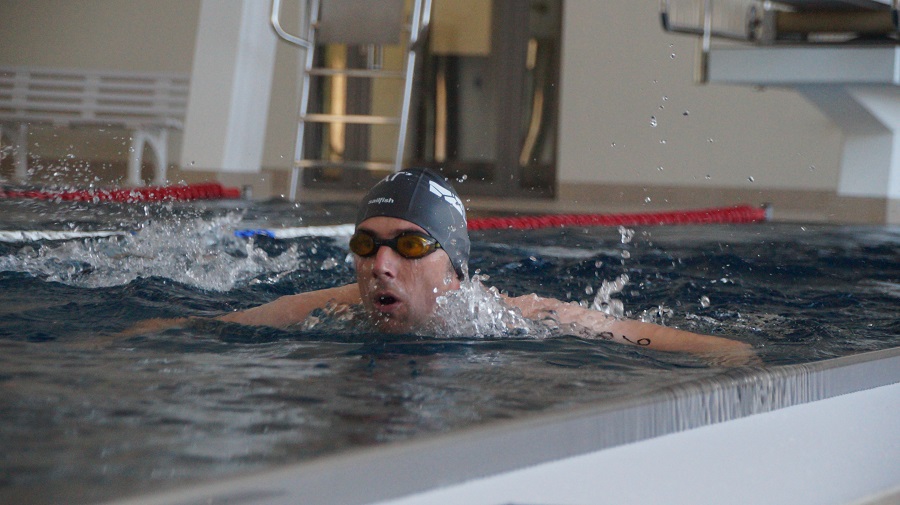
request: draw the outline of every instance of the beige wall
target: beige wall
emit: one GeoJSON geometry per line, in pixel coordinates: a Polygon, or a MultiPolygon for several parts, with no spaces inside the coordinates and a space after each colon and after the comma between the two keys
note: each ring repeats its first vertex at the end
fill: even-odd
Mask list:
{"type": "MultiPolygon", "coordinates": [[[[692,81],[694,38],[665,34],[659,28],[657,2],[621,0],[602,1],[570,0],[565,4],[559,166],[559,179],[562,184],[584,183],[654,186],[835,190],[842,137],[836,126],[793,91],[771,90],[760,91],[720,86],[695,86],[692,81]],[[651,127],[651,115],[657,119],[657,127],[651,127]]],[[[0,64],[190,72],[200,0],[0,0],[0,64]]],[[[294,116],[297,100],[294,76],[302,52],[284,43],[279,43],[263,164],[270,168],[289,168],[293,152],[294,116]]],[[[123,152],[121,139],[94,142],[91,149],[79,136],[75,142],[63,141],[62,150],[123,152]]],[[[292,2],[285,2],[286,14],[290,12],[292,2]]]]}
{"type": "Polygon", "coordinates": [[[559,168],[560,182],[597,182],[621,184],[746,188],[836,189],[842,137],[840,131],[814,107],[793,91],[769,89],[763,91],[717,85],[697,86],[692,83],[695,38],[664,33],[659,26],[658,2],[570,0],[565,4],[559,168]],[[651,127],[651,116],[657,119],[657,127],[651,127]]]}
{"type": "Polygon", "coordinates": [[[168,72],[190,72],[200,0],[0,0],[0,64],[168,72]]]}
{"type": "MultiPolygon", "coordinates": [[[[191,68],[195,35],[199,11],[200,0],[0,0],[0,65],[189,73],[191,68]]],[[[53,173],[68,175],[66,182],[95,182],[86,173],[84,162],[117,162],[122,177],[130,143],[128,131],[109,129],[64,129],[47,126],[32,127],[29,139],[31,152],[39,158],[32,166],[38,169],[37,180],[53,182],[53,173]]],[[[180,149],[180,135],[175,132],[169,151],[170,161],[174,161],[180,149]]],[[[108,164],[99,165],[95,163],[92,168],[106,178],[110,172],[108,164]]]]}

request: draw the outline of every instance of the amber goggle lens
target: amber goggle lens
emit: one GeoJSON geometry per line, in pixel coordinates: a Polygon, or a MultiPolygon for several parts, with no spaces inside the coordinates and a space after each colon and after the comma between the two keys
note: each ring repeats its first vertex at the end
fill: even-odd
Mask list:
{"type": "Polygon", "coordinates": [[[393,239],[380,240],[365,232],[356,232],[350,239],[350,248],[352,252],[362,257],[374,256],[380,246],[388,246],[406,259],[416,259],[424,257],[440,247],[437,241],[432,237],[416,232],[409,232],[399,235],[393,239]]]}

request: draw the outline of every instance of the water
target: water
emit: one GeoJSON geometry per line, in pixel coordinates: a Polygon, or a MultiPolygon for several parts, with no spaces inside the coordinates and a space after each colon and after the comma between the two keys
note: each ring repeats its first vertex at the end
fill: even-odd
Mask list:
{"type": "MultiPolygon", "coordinates": [[[[0,229],[127,230],[126,236],[93,240],[0,244],[0,491],[1,503],[87,503],[253,471],[328,454],[594,402],[648,393],[668,386],[729,374],[729,370],[692,356],[664,353],[548,331],[522,323],[518,331],[499,332],[487,285],[514,296],[533,292],[692,331],[728,336],[753,344],[766,367],[813,361],[900,345],[896,307],[900,298],[900,228],[782,224],[662,227],[628,229],[576,228],[527,231],[489,231],[474,233],[471,269],[483,277],[485,286],[470,286],[480,314],[435,335],[380,335],[334,323],[280,330],[204,321],[141,336],[115,337],[116,333],[145,318],[213,315],[257,305],[283,295],[353,281],[345,239],[305,238],[283,241],[234,239],[230,229],[346,223],[353,220],[353,206],[223,203],[136,205],[0,201],[0,229]]],[[[461,310],[450,300],[447,311],[461,310]]]]}

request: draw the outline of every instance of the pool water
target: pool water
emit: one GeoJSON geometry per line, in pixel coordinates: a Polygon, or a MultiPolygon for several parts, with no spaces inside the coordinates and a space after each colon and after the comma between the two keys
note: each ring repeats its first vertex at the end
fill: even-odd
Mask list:
{"type": "MultiPolygon", "coordinates": [[[[655,391],[671,385],[727,375],[730,370],[697,357],[660,352],[534,328],[492,333],[481,326],[449,335],[382,335],[337,322],[283,330],[202,321],[150,334],[122,337],[115,334],[146,318],[213,315],[257,305],[282,295],[353,282],[352,264],[347,260],[346,238],[238,239],[233,229],[351,223],[354,207],[340,204],[294,205],[281,202],[245,202],[138,205],[0,201],[0,229],[125,230],[125,236],[60,242],[0,243],[0,481],[0,503],[88,503],[253,471],[328,454],[655,391]]],[[[623,311],[629,316],[698,332],[732,337],[753,344],[765,367],[808,362],[900,345],[900,228],[780,224],[659,227],[509,230],[474,232],[471,268],[486,284],[513,295],[532,293],[623,311]]]]}

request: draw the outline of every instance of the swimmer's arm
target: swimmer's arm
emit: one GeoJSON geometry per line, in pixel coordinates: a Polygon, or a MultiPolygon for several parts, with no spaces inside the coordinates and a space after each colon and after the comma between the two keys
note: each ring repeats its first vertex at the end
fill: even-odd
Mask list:
{"type": "Polygon", "coordinates": [[[639,321],[618,319],[601,312],[585,308],[573,303],[567,303],[534,295],[527,295],[520,297],[507,299],[507,303],[519,309],[525,317],[538,320],[550,317],[561,325],[570,325],[587,330],[597,338],[664,351],[685,352],[707,356],[720,356],[733,363],[751,362],[756,360],[750,344],[720,337],[699,334],[639,321]]]}
{"type": "Polygon", "coordinates": [[[253,326],[267,326],[279,328],[283,328],[303,322],[313,310],[325,307],[328,303],[341,304],[357,304],[361,303],[358,285],[354,283],[349,285],[297,294],[284,296],[266,304],[242,311],[230,313],[214,318],[218,320],[253,326]]]}
{"type": "MultiPolygon", "coordinates": [[[[249,309],[226,314],[213,318],[217,320],[252,326],[265,326],[283,328],[302,322],[315,309],[325,307],[328,303],[343,304],[357,304],[361,302],[357,284],[350,285],[291,295],[284,296],[266,304],[249,309]]],[[[193,319],[202,318],[182,318],[160,319],[156,318],[142,321],[116,335],[125,337],[161,331],[170,328],[185,326],[193,319]]]]}

